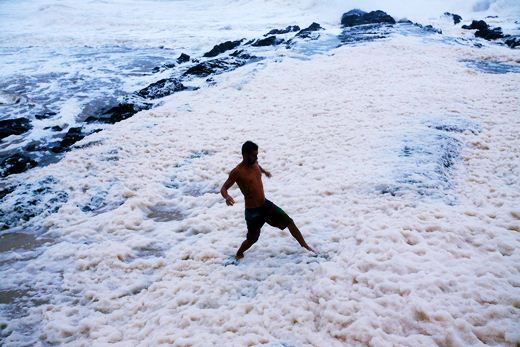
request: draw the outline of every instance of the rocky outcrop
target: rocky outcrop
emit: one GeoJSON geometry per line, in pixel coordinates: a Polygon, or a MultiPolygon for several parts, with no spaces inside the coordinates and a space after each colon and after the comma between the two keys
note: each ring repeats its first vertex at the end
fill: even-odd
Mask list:
{"type": "Polygon", "coordinates": [[[232,41],[227,41],[223,43],[216,45],[208,52],[203,55],[203,57],[214,57],[223,53],[229,50],[230,50],[234,49],[240,45],[243,40],[242,38],[242,40],[232,41]]]}
{"type": "Polygon", "coordinates": [[[463,29],[472,30],[476,29],[475,36],[480,37],[487,40],[494,40],[504,38],[504,36],[500,27],[490,28],[486,22],[482,20],[477,21],[473,20],[471,24],[462,26],[463,29]]]}
{"type": "Polygon", "coordinates": [[[53,152],[58,153],[66,151],[70,146],[84,138],[87,135],[82,132],[82,128],[80,127],[72,127],[74,128],[70,128],[63,138],[59,144],[51,149],[53,152]]]}
{"type": "Polygon", "coordinates": [[[29,169],[38,166],[37,162],[31,159],[27,156],[21,153],[15,153],[0,161],[0,177],[6,177],[10,175],[15,174],[21,173],[29,169]]]}
{"type": "Polygon", "coordinates": [[[162,79],[138,91],[136,94],[144,98],[151,99],[155,99],[164,97],[172,94],[179,91],[188,89],[177,79],[172,78],[168,79],[162,79]]]}
{"type": "Polygon", "coordinates": [[[190,76],[205,77],[214,74],[218,74],[226,71],[230,71],[235,69],[246,64],[252,60],[257,59],[257,58],[246,53],[242,53],[237,55],[231,54],[230,57],[224,58],[220,58],[206,61],[195,65],[189,68],[182,76],[190,76]]]}
{"type": "Polygon", "coordinates": [[[394,24],[396,23],[395,19],[386,13],[380,10],[374,11],[367,13],[359,9],[355,9],[343,14],[341,20],[341,24],[346,27],[350,27],[354,26],[370,24],[394,24]]]}
{"type": "Polygon", "coordinates": [[[28,119],[22,118],[16,118],[18,119],[0,120],[0,140],[6,137],[13,135],[18,135],[22,134],[26,132],[32,128],[31,123],[28,119]]]}
{"type": "Polygon", "coordinates": [[[189,61],[190,60],[190,56],[184,53],[180,53],[182,54],[176,59],[178,60],[176,60],[178,64],[181,64],[189,61]]]}
{"type": "Polygon", "coordinates": [[[101,111],[100,114],[88,117],[85,122],[90,123],[97,122],[104,123],[113,124],[123,120],[131,117],[139,111],[149,109],[151,106],[151,104],[146,104],[140,105],[129,103],[120,103],[120,104],[105,111],[101,111]]]}
{"type": "Polygon", "coordinates": [[[253,45],[251,46],[258,47],[272,46],[277,45],[283,43],[284,41],[283,39],[279,39],[275,36],[269,36],[268,38],[262,39],[257,40],[251,44],[253,45]]]}
{"type": "Polygon", "coordinates": [[[462,21],[462,17],[459,15],[448,12],[445,12],[444,15],[448,17],[451,17],[455,25],[461,22],[462,21]]]}
{"type": "Polygon", "coordinates": [[[317,37],[313,37],[313,33],[320,30],[323,30],[319,23],[313,22],[310,26],[306,28],[299,31],[295,36],[295,37],[306,38],[315,38],[317,37]]]}

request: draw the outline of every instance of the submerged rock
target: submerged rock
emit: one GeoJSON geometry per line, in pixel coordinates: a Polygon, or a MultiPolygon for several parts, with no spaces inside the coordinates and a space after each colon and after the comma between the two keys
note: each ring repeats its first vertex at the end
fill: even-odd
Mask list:
{"type": "Polygon", "coordinates": [[[70,146],[84,138],[87,135],[82,132],[82,128],[80,127],[72,127],[74,128],[70,128],[66,134],[62,139],[59,145],[56,146],[51,149],[53,152],[58,153],[66,151],[70,146]]]}
{"type": "Polygon", "coordinates": [[[385,23],[390,24],[394,24],[396,23],[395,19],[386,13],[380,10],[374,11],[367,13],[363,11],[358,9],[354,9],[342,15],[341,22],[343,26],[349,27],[368,24],[381,24],[385,23]]]}
{"type": "Polygon", "coordinates": [[[44,112],[46,113],[37,114],[36,113],[35,118],[39,120],[46,119],[50,118],[58,114],[55,112],[44,112]]]}
{"type": "Polygon", "coordinates": [[[507,38],[509,39],[505,40],[505,44],[511,48],[513,48],[513,49],[519,46],[520,46],[520,38],[507,38]]]}
{"type": "Polygon", "coordinates": [[[246,53],[242,53],[236,55],[233,53],[230,57],[222,58],[215,59],[206,61],[195,65],[189,68],[184,74],[184,76],[192,76],[205,77],[211,75],[233,70],[244,65],[248,63],[252,60],[256,60],[257,58],[246,53]]]}
{"type": "Polygon", "coordinates": [[[444,15],[452,18],[455,25],[461,22],[462,21],[462,17],[459,15],[448,12],[445,12],[444,15]]]}
{"type": "Polygon", "coordinates": [[[162,79],[154,83],[153,83],[137,92],[137,96],[138,95],[144,98],[153,99],[161,98],[172,94],[176,92],[181,91],[187,89],[179,80],[172,78],[170,79],[162,79]]]}
{"type": "Polygon", "coordinates": [[[30,158],[23,154],[18,152],[13,154],[2,160],[0,164],[0,177],[6,177],[10,175],[15,174],[21,173],[38,165],[38,163],[30,158]]]}
{"type": "Polygon", "coordinates": [[[216,45],[208,52],[203,55],[203,57],[214,57],[223,53],[229,50],[231,50],[239,46],[243,40],[242,38],[242,40],[232,41],[227,41],[223,43],[216,45]]]}
{"type": "MultiPolygon", "coordinates": [[[[345,27],[342,33],[338,37],[342,44],[353,44],[366,42],[370,42],[381,39],[387,38],[394,31],[391,27],[385,26],[378,24],[374,24],[370,25],[366,25],[350,27],[345,27]]],[[[414,24],[411,26],[415,28],[414,24]]]]}
{"type": "Polygon", "coordinates": [[[22,134],[26,132],[32,128],[31,123],[28,119],[22,118],[15,118],[17,119],[1,120],[0,123],[0,140],[6,137],[13,135],[18,135],[22,134]]]}
{"type": "Polygon", "coordinates": [[[40,141],[31,141],[26,147],[25,145],[24,151],[33,152],[42,151],[46,151],[49,149],[47,145],[44,142],[40,141]]]}
{"type": "Polygon", "coordinates": [[[68,194],[63,191],[56,191],[57,180],[53,176],[48,176],[42,178],[35,182],[25,183],[19,185],[8,194],[0,198],[0,231],[21,225],[37,216],[44,217],[56,212],[68,199],[68,194]]]}
{"type": "Polygon", "coordinates": [[[413,25],[415,25],[427,32],[433,33],[442,34],[442,30],[434,27],[432,25],[428,25],[424,26],[420,24],[416,23],[413,25]]]}

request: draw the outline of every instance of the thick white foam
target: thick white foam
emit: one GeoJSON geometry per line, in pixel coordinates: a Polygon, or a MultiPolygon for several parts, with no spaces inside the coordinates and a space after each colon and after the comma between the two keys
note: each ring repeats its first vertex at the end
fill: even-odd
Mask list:
{"type": "Polygon", "coordinates": [[[436,345],[518,344],[520,260],[517,250],[520,245],[518,163],[520,143],[517,135],[520,75],[485,74],[463,64],[462,59],[517,59],[517,52],[501,47],[478,48],[428,43],[417,37],[404,37],[345,48],[308,60],[291,59],[248,66],[217,77],[217,86],[171,95],[162,107],[141,113],[79,143],[91,146],[68,153],[62,162],[24,174],[27,182],[52,175],[70,199],[58,212],[41,221],[56,241],[37,258],[3,270],[4,286],[32,285],[40,297],[49,297],[51,302],[30,308],[28,317],[3,321],[14,331],[5,341],[14,345],[23,340],[22,325],[34,321],[32,337],[48,343],[146,345],[283,345],[335,346],[352,345],[436,345]],[[265,226],[261,238],[238,267],[223,267],[224,260],[235,252],[245,234],[241,196],[237,188],[230,190],[238,205],[228,208],[217,192],[230,169],[240,160],[239,147],[248,138],[260,144],[260,163],[274,175],[264,182],[267,196],[286,210],[300,227],[309,244],[331,256],[329,260],[311,257],[285,232],[265,226]],[[395,182],[393,173],[410,169],[401,160],[403,141],[432,131],[423,120],[438,120],[444,117],[462,118],[479,125],[481,130],[446,134],[461,142],[461,154],[448,178],[453,186],[446,193],[457,197],[453,205],[442,199],[407,191],[396,197],[376,190],[381,183],[395,182]],[[90,201],[93,211],[82,208],[90,201]],[[96,195],[103,203],[92,202],[96,195]]]}
{"type": "MultiPolygon", "coordinates": [[[[517,250],[520,245],[520,211],[518,114],[520,74],[487,74],[464,64],[463,59],[518,63],[518,51],[490,45],[480,49],[413,37],[398,38],[341,48],[309,60],[288,58],[248,65],[233,72],[215,77],[217,85],[192,92],[181,92],[166,98],[160,108],[142,113],[83,140],[61,162],[6,179],[5,183],[27,184],[47,180],[51,191],[66,192],[68,201],[54,214],[34,218],[37,225],[47,229],[53,243],[42,247],[36,258],[25,260],[25,251],[3,253],[1,290],[28,289],[27,316],[9,316],[3,305],[0,322],[7,326],[6,346],[33,342],[80,345],[116,343],[123,345],[300,345],[304,346],[421,345],[519,345],[520,258],[517,250]],[[248,138],[260,144],[260,163],[274,175],[264,182],[267,196],[287,211],[300,227],[308,242],[331,258],[312,258],[286,233],[266,226],[260,239],[238,267],[223,267],[224,259],[233,254],[244,237],[243,200],[237,188],[230,190],[238,204],[229,209],[217,192],[230,169],[240,161],[239,147],[248,138]],[[435,176],[428,183],[437,194],[423,196],[411,188],[396,196],[381,193],[380,185],[399,185],[400,175],[416,167],[427,172],[432,169],[428,162],[415,165],[403,156],[403,145],[412,138],[419,149],[441,150],[425,142],[438,132],[428,127],[429,123],[462,118],[480,129],[446,134],[461,143],[460,154],[448,176],[448,188],[436,186],[435,176]]],[[[257,2],[257,8],[244,1],[227,5],[237,11],[211,20],[212,6],[205,13],[211,24],[196,35],[234,36],[239,30],[265,32],[269,24],[299,24],[321,10],[317,2],[303,3],[297,12],[286,13],[278,5],[288,3],[257,2]],[[239,15],[244,8],[251,13],[264,7],[273,9],[255,22],[242,25],[239,15]],[[230,31],[219,25],[229,19],[230,31]],[[265,17],[282,10],[283,16],[265,17]]],[[[100,6],[113,16],[102,19],[98,37],[86,30],[84,39],[98,45],[114,39],[99,33],[123,33],[124,40],[146,42],[147,31],[125,33],[128,16],[138,10],[136,3],[126,9],[102,2],[89,2],[88,6],[100,6]]],[[[87,5],[53,6],[8,3],[64,20],[87,5]]],[[[70,43],[82,42],[79,34],[91,15],[87,10],[82,18],[71,18],[70,43]]],[[[57,22],[40,35],[51,45],[67,34],[57,22]]],[[[156,45],[170,22],[157,23],[147,44],[156,45]]],[[[195,6],[193,2],[165,3],[159,6],[195,6]]],[[[205,45],[192,36],[196,49],[205,45]]],[[[77,105],[71,100],[68,116],[77,105]]]]}

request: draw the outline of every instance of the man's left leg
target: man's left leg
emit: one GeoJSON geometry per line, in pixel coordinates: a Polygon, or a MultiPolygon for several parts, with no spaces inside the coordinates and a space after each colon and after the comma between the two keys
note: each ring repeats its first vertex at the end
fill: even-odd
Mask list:
{"type": "Polygon", "coordinates": [[[308,245],[304,239],[303,236],[295,224],[292,220],[288,226],[288,228],[292,236],[297,240],[301,247],[305,248],[310,251],[316,254],[318,253],[308,245]]]}

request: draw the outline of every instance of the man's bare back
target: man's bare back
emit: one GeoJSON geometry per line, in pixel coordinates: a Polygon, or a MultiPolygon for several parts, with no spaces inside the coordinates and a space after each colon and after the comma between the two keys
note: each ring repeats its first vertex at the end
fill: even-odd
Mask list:
{"type": "Polygon", "coordinates": [[[247,239],[243,242],[236,255],[237,260],[243,258],[243,253],[257,241],[260,234],[260,230],[265,222],[282,230],[288,227],[291,234],[299,243],[303,247],[315,253],[316,253],[305,241],[303,237],[291,218],[281,209],[265,198],[261,177],[263,172],[269,179],[272,175],[260,166],[257,161],[258,155],[258,146],[248,140],[242,148],[243,161],[232,170],[228,178],[221,188],[221,193],[225,200],[228,207],[234,205],[235,201],[228,193],[228,189],[236,182],[245,198],[245,212],[248,229],[247,239]]]}

